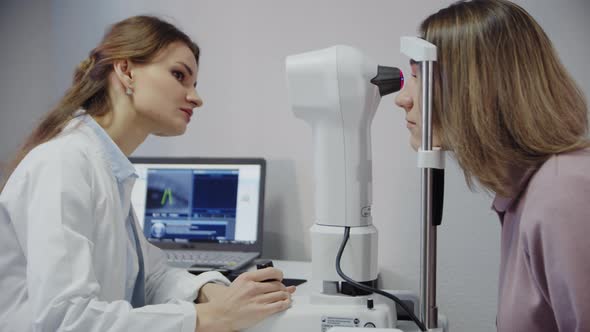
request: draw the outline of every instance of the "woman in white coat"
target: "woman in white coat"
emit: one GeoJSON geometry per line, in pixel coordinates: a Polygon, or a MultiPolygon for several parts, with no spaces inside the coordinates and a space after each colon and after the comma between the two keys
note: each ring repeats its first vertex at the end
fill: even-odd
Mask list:
{"type": "Polygon", "coordinates": [[[54,109],[48,113],[27,140],[8,172],[0,197],[0,331],[234,331],[249,327],[272,314],[289,308],[293,287],[282,286],[282,272],[271,268],[243,274],[231,284],[221,274],[211,272],[196,276],[185,271],[168,267],[161,251],[147,242],[139,229],[130,201],[131,190],[136,177],[134,169],[127,158],[149,135],[171,136],[184,134],[195,108],[203,103],[196,91],[199,55],[198,46],[174,26],[155,17],[137,15],[112,25],[101,42],[77,68],[72,86],[54,109]]]}

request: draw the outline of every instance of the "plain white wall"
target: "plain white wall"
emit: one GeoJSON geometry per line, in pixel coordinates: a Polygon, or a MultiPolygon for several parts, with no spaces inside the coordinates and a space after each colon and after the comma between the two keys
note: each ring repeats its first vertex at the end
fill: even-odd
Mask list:
{"type": "MultiPolygon", "coordinates": [[[[169,19],[199,42],[203,52],[199,77],[199,92],[205,100],[204,107],[197,112],[186,135],[174,138],[149,138],[134,154],[146,156],[261,156],[268,160],[264,255],[273,258],[307,260],[310,256],[310,240],[307,232],[314,219],[311,128],[292,115],[288,107],[285,85],[284,60],[287,55],[338,44],[348,44],[361,49],[380,64],[398,66],[407,71],[408,59],[399,54],[399,36],[415,34],[419,22],[429,14],[451,2],[430,0],[400,1],[307,0],[291,1],[256,0],[246,1],[215,0],[162,2],[133,0],[125,2],[109,1],[2,2],[0,18],[2,51],[0,64],[3,74],[0,104],[0,161],[6,161],[39,116],[52,105],[69,85],[74,68],[98,42],[108,24],[135,14],[153,14],[169,19]]],[[[440,310],[449,317],[453,331],[494,331],[499,253],[499,223],[490,209],[491,199],[487,194],[469,192],[455,163],[448,162],[444,219],[439,231],[438,297],[440,310]]],[[[372,126],[373,148],[373,221],[380,232],[379,259],[383,287],[418,291],[419,278],[419,173],[415,166],[415,154],[409,147],[403,112],[394,106],[392,95],[383,98],[372,126]]],[[[586,60],[590,54],[587,17],[590,7],[587,1],[520,0],[521,4],[536,17],[555,43],[563,60],[586,94],[590,95],[589,67],[586,60]]]]}
{"type": "MultiPolygon", "coordinates": [[[[54,75],[54,59],[52,53],[53,43],[51,36],[51,2],[39,1],[32,3],[13,1],[2,1],[0,5],[0,42],[2,46],[0,53],[0,70],[2,77],[0,81],[0,167],[11,159],[24,138],[33,128],[40,115],[54,103],[62,92],[52,87],[54,75]]],[[[0,169],[0,178],[3,173],[0,169]]]]}

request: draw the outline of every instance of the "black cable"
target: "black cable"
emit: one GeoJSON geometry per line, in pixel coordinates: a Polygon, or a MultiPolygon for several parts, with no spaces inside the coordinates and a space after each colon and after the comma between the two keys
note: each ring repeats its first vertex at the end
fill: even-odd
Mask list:
{"type": "Polygon", "coordinates": [[[420,329],[422,331],[427,331],[425,326],[401,300],[392,294],[386,292],[381,290],[364,285],[353,280],[349,277],[345,275],[340,266],[342,254],[349,238],[350,234],[350,227],[345,227],[345,231],[343,240],[339,249],[336,259],[336,269],[339,276],[346,281],[351,284],[365,291],[369,292],[373,292],[379,294],[388,298],[392,300],[400,306],[404,310],[420,329]]]}

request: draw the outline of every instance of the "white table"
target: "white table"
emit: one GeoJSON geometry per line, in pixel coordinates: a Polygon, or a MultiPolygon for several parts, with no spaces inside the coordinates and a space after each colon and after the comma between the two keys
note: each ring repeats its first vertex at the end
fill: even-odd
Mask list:
{"type": "MultiPolygon", "coordinates": [[[[322,282],[317,280],[311,280],[311,263],[312,262],[279,260],[273,260],[273,266],[283,271],[284,277],[287,278],[306,279],[308,281],[298,286],[295,295],[305,295],[320,291],[322,286],[322,282]]],[[[405,332],[420,332],[420,329],[411,321],[403,321],[398,321],[397,328],[402,330],[405,332]]],[[[255,266],[250,269],[256,269],[255,266]]]]}

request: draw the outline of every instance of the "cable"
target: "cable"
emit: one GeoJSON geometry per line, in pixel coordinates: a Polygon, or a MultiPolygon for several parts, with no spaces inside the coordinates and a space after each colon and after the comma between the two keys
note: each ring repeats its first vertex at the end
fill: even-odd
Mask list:
{"type": "Polygon", "coordinates": [[[353,280],[349,277],[345,275],[340,266],[341,262],[341,258],[345,247],[348,241],[350,234],[350,227],[345,227],[345,231],[343,240],[339,249],[336,259],[336,269],[339,276],[346,281],[356,287],[368,292],[373,292],[379,294],[388,298],[392,300],[400,306],[410,317],[420,329],[422,331],[427,331],[425,326],[401,300],[392,294],[386,292],[381,290],[364,285],[353,280]]]}

